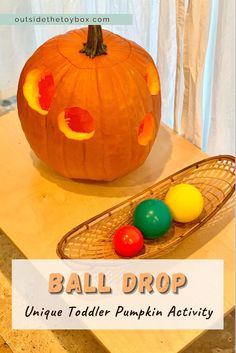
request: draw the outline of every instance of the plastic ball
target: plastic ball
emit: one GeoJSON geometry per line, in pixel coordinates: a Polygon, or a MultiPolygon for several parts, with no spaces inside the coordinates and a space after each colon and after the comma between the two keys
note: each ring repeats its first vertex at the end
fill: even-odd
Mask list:
{"type": "Polygon", "coordinates": [[[133,226],[126,225],[121,227],[117,229],[113,237],[113,244],[114,248],[117,253],[118,254],[124,257],[132,257],[138,254],[142,248],[144,243],[143,236],[139,229],[133,226]]]}
{"type": "Polygon", "coordinates": [[[203,210],[204,206],[204,200],[202,195],[200,191],[194,186],[190,184],[186,184],[182,183],[183,184],[178,184],[170,188],[165,197],[165,202],[170,209],[174,220],[183,223],[191,222],[192,221],[199,217],[203,210]]]}
{"type": "Polygon", "coordinates": [[[150,238],[152,239],[160,237],[168,231],[170,227],[172,222],[172,218],[171,213],[169,209],[163,201],[154,199],[147,199],[149,200],[142,201],[135,209],[133,218],[133,222],[136,227],[141,230],[142,233],[145,238],[150,238]]]}

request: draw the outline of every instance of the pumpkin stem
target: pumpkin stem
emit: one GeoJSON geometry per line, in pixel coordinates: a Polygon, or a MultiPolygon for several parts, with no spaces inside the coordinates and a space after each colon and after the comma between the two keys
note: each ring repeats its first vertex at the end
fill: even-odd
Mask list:
{"type": "Polygon", "coordinates": [[[91,58],[93,58],[100,55],[106,55],[107,53],[107,47],[103,42],[103,38],[101,25],[89,25],[88,28],[88,32],[87,41],[88,42],[84,43],[84,47],[79,52],[84,53],[91,58]]]}

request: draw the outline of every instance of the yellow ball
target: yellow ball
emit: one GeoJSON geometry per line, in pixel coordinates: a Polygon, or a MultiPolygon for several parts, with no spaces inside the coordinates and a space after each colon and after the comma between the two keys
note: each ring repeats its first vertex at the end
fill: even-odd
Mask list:
{"type": "Polygon", "coordinates": [[[181,183],[183,184],[178,184],[170,188],[166,195],[165,200],[166,205],[170,208],[172,214],[173,220],[183,223],[191,222],[192,221],[199,217],[203,210],[204,204],[203,196],[199,190],[193,185],[187,184],[181,183]]]}

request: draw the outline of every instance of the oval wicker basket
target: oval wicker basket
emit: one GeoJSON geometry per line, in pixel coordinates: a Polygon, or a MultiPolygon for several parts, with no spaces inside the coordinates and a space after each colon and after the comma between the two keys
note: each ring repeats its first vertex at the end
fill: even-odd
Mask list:
{"type": "Polygon", "coordinates": [[[132,217],[134,208],[144,199],[151,198],[164,199],[166,193],[171,186],[182,182],[192,184],[199,188],[203,195],[204,199],[204,209],[200,217],[193,222],[184,224],[174,222],[170,230],[163,236],[156,240],[145,240],[145,245],[142,252],[136,258],[142,259],[149,258],[157,258],[166,254],[171,251],[186,238],[205,223],[223,206],[233,193],[235,188],[235,160],[233,156],[221,155],[222,156],[211,157],[193,164],[179,171],[157,183],[140,193],[81,224],[76,227],[69,232],[62,238],[57,247],[57,252],[60,258],[67,259],[115,259],[119,258],[112,246],[112,237],[116,229],[121,226],[127,224],[132,224],[132,217]]]}

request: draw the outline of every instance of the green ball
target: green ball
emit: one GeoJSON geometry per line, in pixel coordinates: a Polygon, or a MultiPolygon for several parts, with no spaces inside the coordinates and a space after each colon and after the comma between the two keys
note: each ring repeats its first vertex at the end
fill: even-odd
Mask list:
{"type": "Polygon", "coordinates": [[[143,201],[135,208],[133,218],[133,222],[134,226],[138,228],[142,233],[145,238],[154,239],[160,237],[168,231],[171,226],[172,220],[172,216],[170,211],[167,205],[163,201],[154,199],[149,199],[144,201],[143,201]]]}

